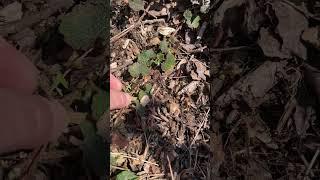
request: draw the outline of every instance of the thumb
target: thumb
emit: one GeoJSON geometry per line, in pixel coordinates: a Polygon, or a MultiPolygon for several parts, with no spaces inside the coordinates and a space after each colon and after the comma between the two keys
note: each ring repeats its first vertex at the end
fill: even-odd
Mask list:
{"type": "Polygon", "coordinates": [[[66,118],[66,113],[62,106],[56,102],[51,102],[42,97],[22,94],[12,92],[12,90],[0,89],[0,124],[1,122],[0,131],[0,153],[13,151],[21,149],[31,149],[53,140],[57,138],[63,130],[66,125],[65,116],[66,118]]]}
{"type": "Polygon", "coordinates": [[[123,108],[127,106],[131,103],[131,99],[132,99],[130,95],[126,93],[121,92],[113,89],[110,89],[110,108],[111,110],[123,108]]]}

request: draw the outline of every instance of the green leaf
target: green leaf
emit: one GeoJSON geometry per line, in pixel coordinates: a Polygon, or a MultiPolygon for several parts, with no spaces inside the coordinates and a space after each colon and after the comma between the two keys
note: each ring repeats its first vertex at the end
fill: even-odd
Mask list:
{"type": "Polygon", "coordinates": [[[152,85],[148,83],[149,84],[146,84],[145,88],[145,92],[148,94],[150,94],[151,91],[153,86],[152,85]]]}
{"type": "Polygon", "coordinates": [[[64,41],[75,49],[79,49],[86,50],[91,47],[92,47],[97,38],[105,39],[107,35],[107,16],[109,12],[106,11],[106,7],[102,5],[94,5],[90,3],[85,4],[81,4],[74,7],[72,11],[63,17],[60,25],[59,30],[64,36],[64,41]]]}
{"type": "Polygon", "coordinates": [[[92,115],[95,120],[99,120],[102,115],[108,110],[109,106],[109,96],[108,92],[101,90],[100,90],[93,96],[92,101],[91,107],[92,115]]]}
{"type": "Polygon", "coordinates": [[[157,57],[153,62],[155,64],[158,66],[159,66],[164,59],[165,57],[163,53],[159,53],[158,52],[157,57]]]}
{"type": "Polygon", "coordinates": [[[186,10],[183,15],[187,21],[191,21],[192,17],[192,12],[190,10],[186,10]]]}
{"type": "Polygon", "coordinates": [[[145,107],[144,107],[140,104],[139,100],[135,100],[134,103],[136,104],[135,108],[137,113],[140,117],[144,117],[146,115],[146,111],[145,107]]]}
{"type": "Polygon", "coordinates": [[[119,154],[116,154],[110,153],[110,165],[115,166],[121,166],[126,160],[124,157],[119,154]]]}
{"type": "Polygon", "coordinates": [[[155,58],[156,56],[155,52],[152,49],[144,51],[138,55],[138,61],[140,64],[144,64],[148,66],[150,65],[150,59],[155,58]]]}
{"type": "Polygon", "coordinates": [[[192,18],[193,18],[192,12],[190,10],[186,10],[183,15],[185,17],[186,21],[187,24],[189,28],[198,28],[199,26],[200,16],[196,16],[193,20],[192,18]]]}
{"type": "Polygon", "coordinates": [[[176,59],[174,55],[170,52],[169,52],[166,57],[166,59],[164,63],[163,62],[161,67],[164,72],[170,71],[173,70],[176,62],[176,59]]]}
{"type": "Polygon", "coordinates": [[[148,94],[144,91],[142,89],[141,91],[140,89],[138,96],[138,97],[140,101],[143,97],[144,96],[148,94]]]}
{"type": "Polygon", "coordinates": [[[163,53],[167,53],[169,45],[166,39],[164,39],[164,40],[160,42],[160,48],[162,52],[163,53]]]}
{"type": "Polygon", "coordinates": [[[107,172],[108,164],[107,165],[108,160],[107,151],[108,148],[106,143],[105,142],[102,137],[96,134],[96,135],[85,138],[84,143],[82,147],[84,158],[85,163],[88,168],[97,175],[100,176],[105,176],[107,172]]]}
{"type": "Polygon", "coordinates": [[[131,76],[134,77],[138,77],[140,74],[144,76],[149,74],[150,69],[147,65],[138,63],[134,63],[133,65],[129,66],[129,69],[128,70],[131,76]]]}
{"type": "Polygon", "coordinates": [[[65,88],[67,89],[69,88],[69,84],[67,80],[66,80],[64,76],[61,72],[57,72],[57,74],[53,80],[53,84],[52,85],[51,90],[55,90],[54,89],[62,96],[63,96],[63,94],[60,88],[57,87],[60,85],[61,85],[65,88]]]}
{"type": "Polygon", "coordinates": [[[143,0],[129,0],[129,6],[132,10],[137,11],[145,10],[144,9],[144,4],[143,0]]]}
{"type": "Polygon", "coordinates": [[[69,84],[62,73],[60,72],[59,71],[54,81],[54,84],[57,86],[61,84],[64,88],[69,88],[69,84]]]}
{"type": "Polygon", "coordinates": [[[83,137],[88,138],[94,136],[95,136],[96,132],[96,129],[93,123],[87,120],[83,121],[80,124],[80,128],[83,135],[83,137]]]}
{"type": "Polygon", "coordinates": [[[197,16],[192,22],[192,23],[188,25],[190,28],[198,28],[199,26],[200,16],[197,16]]]}
{"type": "Polygon", "coordinates": [[[134,173],[130,171],[126,170],[127,171],[123,171],[118,174],[117,173],[116,180],[137,180],[138,178],[138,176],[134,173]]]}

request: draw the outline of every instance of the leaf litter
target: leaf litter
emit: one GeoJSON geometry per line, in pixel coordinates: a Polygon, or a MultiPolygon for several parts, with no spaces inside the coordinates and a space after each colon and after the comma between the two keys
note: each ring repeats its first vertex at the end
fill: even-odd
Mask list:
{"type": "Polygon", "coordinates": [[[300,3],[292,0],[268,1],[243,0],[155,2],[144,1],[145,17],[134,11],[126,11],[127,3],[120,0],[112,5],[115,15],[112,20],[112,37],[124,31],[126,35],[117,40],[111,50],[119,56],[112,57],[111,61],[125,68],[113,72],[128,86],[132,87],[129,92],[134,96],[138,96],[146,83],[152,84],[153,88],[152,93],[142,95],[149,98],[148,103],[138,101],[126,110],[112,112],[112,128],[114,132],[119,132],[131,143],[125,148],[114,148],[113,151],[119,151],[131,156],[125,160],[129,163],[111,168],[112,177],[116,177],[119,173],[133,173],[143,179],[153,178],[158,179],[272,179],[317,179],[320,175],[318,170],[319,164],[317,160],[319,152],[319,123],[316,118],[319,113],[319,69],[319,23],[318,18],[320,10],[315,1],[304,1],[300,3]],[[157,55],[158,63],[150,64],[148,73],[141,76],[129,76],[127,62],[138,63],[140,53],[132,53],[137,49],[142,52],[151,48],[157,55]],[[168,52],[174,56],[176,61],[171,68],[164,68],[168,52]],[[129,158],[138,158],[140,162],[154,162],[158,165],[150,169],[149,163],[136,164],[129,158]],[[123,50],[121,48],[126,38],[133,42],[134,46],[123,50]],[[136,27],[128,33],[126,29],[141,21],[152,22],[136,27]],[[126,25],[120,22],[119,12],[126,12],[126,25]],[[156,18],[163,18],[165,22],[158,22],[156,18]]]}

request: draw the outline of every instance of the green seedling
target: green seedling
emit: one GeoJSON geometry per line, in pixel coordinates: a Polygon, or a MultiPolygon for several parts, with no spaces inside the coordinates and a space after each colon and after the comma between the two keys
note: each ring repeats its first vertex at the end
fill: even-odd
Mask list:
{"type": "Polygon", "coordinates": [[[189,26],[187,27],[194,29],[199,27],[200,17],[201,16],[196,16],[195,18],[190,10],[186,10],[183,15],[185,17],[187,25],[189,26]]]}

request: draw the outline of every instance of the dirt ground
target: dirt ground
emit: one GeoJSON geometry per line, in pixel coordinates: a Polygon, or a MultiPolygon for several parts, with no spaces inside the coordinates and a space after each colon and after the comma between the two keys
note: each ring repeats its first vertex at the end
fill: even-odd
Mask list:
{"type": "Polygon", "coordinates": [[[138,98],[130,108],[111,112],[112,143],[111,150],[111,178],[120,179],[125,175],[130,178],[149,179],[319,179],[319,124],[318,120],[319,108],[318,56],[319,52],[319,1],[303,1],[286,0],[278,1],[266,0],[258,1],[254,0],[180,1],[162,1],[118,0],[111,3],[112,14],[111,19],[111,72],[122,80],[128,92],[138,98]],[[171,59],[168,54],[172,54],[175,58],[171,59]],[[166,54],[164,61],[161,54],[166,54]],[[151,65],[144,62],[151,61],[151,65]]]}

